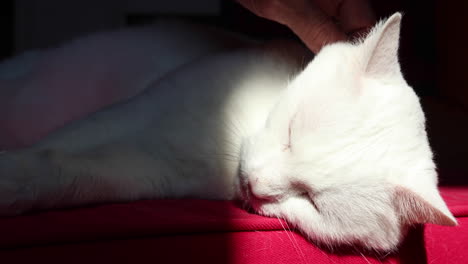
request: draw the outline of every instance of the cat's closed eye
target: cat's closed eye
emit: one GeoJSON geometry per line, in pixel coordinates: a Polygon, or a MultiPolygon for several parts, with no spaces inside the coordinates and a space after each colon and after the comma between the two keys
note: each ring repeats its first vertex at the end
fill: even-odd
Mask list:
{"type": "Polygon", "coordinates": [[[292,145],[292,130],[291,125],[292,127],[292,121],[289,122],[289,123],[287,135],[287,142],[285,143],[283,147],[283,151],[291,151],[292,145]]]}

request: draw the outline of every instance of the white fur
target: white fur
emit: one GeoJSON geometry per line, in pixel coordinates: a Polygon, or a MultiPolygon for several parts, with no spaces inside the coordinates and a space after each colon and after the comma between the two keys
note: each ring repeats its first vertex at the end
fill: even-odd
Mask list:
{"type": "MultiPolygon", "coordinates": [[[[394,250],[411,224],[428,222],[447,225],[457,224],[437,192],[437,177],[424,126],[424,116],[417,97],[402,77],[397,56],[400,16],[396,13],[384,23],[379,23],[365,39],[356,43],[339,43],[327,46],[301,72],[299,60],[280,52],[265,52],[258,49],[223,53],[195,60],[150,84],[143,94],[67,126],[30,148],[3,154],[0,159],[0,207],[3,213],[16,213],[34,209],[61,207],[89,203],[168,197],[189,197],[219,199],[241,199],[260,214],[284,218],[312,240],[330,245],[345,244],[359,244],[367,248],[387,251],[394,250]]],[[[289,45],[288,49],[300,49],[289,45]]]]}

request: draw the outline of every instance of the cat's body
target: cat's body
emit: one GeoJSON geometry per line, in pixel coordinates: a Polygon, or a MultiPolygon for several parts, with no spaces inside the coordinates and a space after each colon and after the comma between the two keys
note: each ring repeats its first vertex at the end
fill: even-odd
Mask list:
{"type": "Polygon", "coordinates": [[[131,98],[148,88],[153,83],[178,67],[203,56],[232,49],[238,47],[255,45],[254,41],[223,31],[178,21],[162,21],[152,25],[91,34],[50,49],[29,51],[0,64],[0,97],[12,98],[2,101],[0,105],[0,122],[2,126],[0,138],[8,138],[8,141],[0,140],[0,150],[28,146],[36,142],[52,131],[73,120],[80,119],[107,106],[123,100],[131,98]],[[35,118],[38,116],[47,116],[47,118],[35,118]]]}
{"type": "Polygon", "coordinates": [[[392,250],[401,240],[407,227],[415,223],[429,222],[450,225],[457,223],[436,191],[437,180],[424,126],[424,118],[417,97],[401,76],[396,55],[400,16],[395,14],[386,24],[379,24],[363,43],[350,44],[342,43],[328,46],[303,70],[296,46],[283,46],[285,52],[261,50],[257,48],[220,53],[194,59],[151,83],[144,93],[130,100],[110,107],[57,131],[32,147],[4,154],[0,158],[0,208],[3,213],[10,213],[99,202],[124,201],[170,197],[177,198],[190,197],[216,199],[241,199],[258,213],[284,218],[313,240],[331,244],[360,244],[371,249],[392,250]]]}
{"type": "MultiPolygon", "coordinates": [[[[75,174],[99,174],[92,177],[108,177],[107,184],[124,184],[109,200],[127,200],[127,196],[135,198],[188,197],[226,199],[234,198],[241,144],[243,139],[258,130],[268,115],[268,109],[272,108],[297,68],[286,65],[284,60],[267,55],[263,56],[254,51],[240,51],[226,54],[214,55],[192,63],[157,81],[143,93],[133,99],[92,115],[86,119],[72,124],[54,133],[30,148],[18,151],[18,156],[31,155],[44,155],[56,162],[55,166],[63,168],[56,177],[79,177],[75,174]],[[142,177],[140,186],[133,186],[136,181],[135,177],[142,177]],[[73,167],[68,170],[73,173],[67,173],[67,167],[73,167]]],[[[47,172],[48,176],[40,179],[44,182],[54,174],[47,172]]],[[[100,196],[103,192],[95,191],[100,196]]]]}

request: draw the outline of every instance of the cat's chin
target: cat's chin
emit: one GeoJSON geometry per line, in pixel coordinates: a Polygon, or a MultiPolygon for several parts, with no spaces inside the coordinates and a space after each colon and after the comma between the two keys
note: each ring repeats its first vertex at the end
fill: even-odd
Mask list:
{"type": "Polygon", "coordinates": [[[263,199],[255,196],[250,190],[247,184],[243,186],[242,191],[240,196],[245,208],[246,209],[253,212],[258,214],[261,215],[269,217],[277,217],[273,215],[268,213],[268,211],[264,211],[262,208],[269,204],[273,206],[275,201],[272,201],[267,199],[263,199]]]}

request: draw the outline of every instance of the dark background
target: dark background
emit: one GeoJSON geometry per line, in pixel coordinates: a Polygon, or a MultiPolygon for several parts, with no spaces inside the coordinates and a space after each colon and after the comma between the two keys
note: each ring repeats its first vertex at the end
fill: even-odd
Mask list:
{"type": "MultiPolygon", "coordinates": [[[[449,175],[457,175],[457,171],[468,170],[468,121],[467,117],[468,101],[468,53],[467,49],[468,3],[449,1],[423,0],[403,1],[370,1],[379,19],[386,17],[397,11],[403,12],[400,58],[403,73],[408,82],[422,98],[423,107],[427,115],[429,134],[439,168],[446,172],[442,178],[442,183],[447,184],[468,183],[467,179],[449,175]]],[[[264,39],[279,38],[298,39],[284,26],[256,17],[231,0],[211,1],[207,2],[218,2],[218,11],[214,12],[195,11],[189,8],[195,3],[202,5],[203,1],[180,1],[178,8],[173,5],[160,11],[147,10],[143,7],[128,10],[121,24],[99,22],[101,17],[111,17],[117,6],[121,8],[132,1],[89,1],[90,9],[82,8],[76,11],[81,19],[75,19],[72,24],[68,19],[74,4],[84,1],[24,0],[1,0],[0,5],[0,60],[24,50],[32,48],[44,48],[87,32],[103,30],[123,25],[138,25],[162,17],[182,17],[213,24],[264,39]],[[26,17],[50,26],[34,29],[34,23],[29,25],[19,24],[26,17]],[[48,4],[47,13],[33,12],[38,8],[48,4]],[[22,11],[18,12],[17,6],[22,6],[22,11]],[[98,21],[93,25],[88,21],[98,21]]],[[[164,6],[167,1],[141,0],[140,2],[152,2],[164,6]]]]}
{"type": "MultiPolygon", "coordinates": [[[[435,16],[435,0],[424,1],[424,6],[420,6],[423,1],[373,1],[372,5],[378,17],[386,17],[397,11],[404,11],[404,20],[402,30],[402,44],[400,52],[403,70],[409,83],[413,85],[420,95],[434,95],[436,91],[436,73],[437,58],[435,16]]],[[[221,0],[219,14],[185,14],[175,11],[168,13],[127,13],[125,24],[130,25],[136,25],[149,22],[160,17],[181,17],[214,24],[251,35],[258,38],[270,39],[275,38],[296,38],[286,27],[258,17],[244,9],[232,0],[221,0]]],[[[2,39],[2,46],[0,50],[0,59],[10,56],[16,51],[14,31],[15,21],[15,0],[2,0],[0,6],[1,18],[0,23],[2,39]]],[[[63,36],[51,41],[41,41],[38,47],[43,48],[75,36],[63,34],[63,36]]],[[[106,28],[96,24],[94,28],[81,31],[97,31],[106,28]]],[[[44,14],[43,20],[51,20],[54,19],[44,14]]],[[[109,4],[109,13],[113,8],[112,4],[109,4]]],[[[26,49],[20,46],[19,51],[26,49]]],[[[38,46],[30,46],[29,48],[37,48],[38,46]]],[[[32,4],[31,9],[36,5],[32,4]]],[[[55,27],[50,30],[57,30],[55,27]]]]}
{"type": "MultiPolygon", "coordinates": [[[[436,95],[436,73],[437,58],[435,16],[435,0],[430,1],[424,1],[424,6],[420,7],[423,1],[373,1],[372,5],[378,17],[387,17],[397,10],[405,13],[402,31],[402,47],[400,51],[403,70],[410,84],[422,95],[436,95]]],[[[185,14],[175,11],[168,13],[128,13],[124,24],[135,25],[147,22],[159,17],[176,16],[219,25],[229,29],[246,33],[256,37],[268,39],[275,38],[296,38],[293,34],[284,26],[257,17],[230,0],[221,1],[219,14],[185,14]]],[[[2,0],[0,6],[1,18],[0,23],[2,39],[2,46],[0,50],[0,58],[11,56],[14,52],[26,49],[22,47],[15,49],[15,9],[15,4],[13,0],[2,0]]],[[[58,39],[39,43],[41,48],[56,44],[73,36],[62,35],[58,39]]],[[[95,25],[95,29],[91,27],[84,31],[97,31],[105,28],[100,25],[95,25]]],[[[52,20],[52,18],[44,14],[43,20],[52,20]]],[[[26,46],[26,48],[37,48],[38,46],[26,46]]],[[[110,3],[109,12],[114,8],[110,3]]],[[[33,3],[30,8],[35,8],[33,3]]],[[[55,27],[50,30],[57,30],[55,27]]]]}

